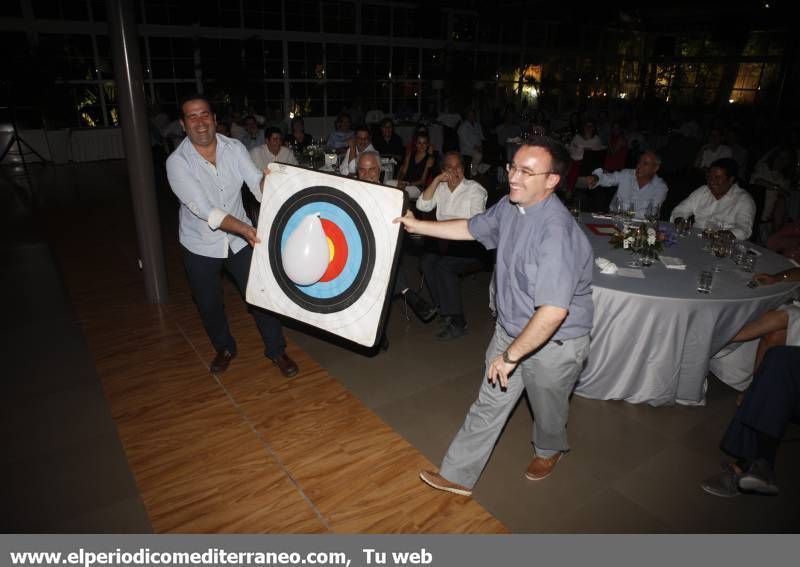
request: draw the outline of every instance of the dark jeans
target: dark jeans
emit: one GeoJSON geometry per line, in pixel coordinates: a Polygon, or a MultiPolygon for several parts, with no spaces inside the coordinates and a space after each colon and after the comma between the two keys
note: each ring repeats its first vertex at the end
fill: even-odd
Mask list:
{"type": "MultiPolygon", "coordinates": [[[[252,255],[252,248],[247,246],[234,255],[231,251],[227,258],[214,258],[197,255],[182,247],[184,265],[190,286],[205,329],[216,351],[228,349],[232,354],[237,352],[236,342],[231,334],[225,312],[223,300],[223,289],[221,275],[223,269],[231,275],[243,299],[247,285],[252,255]]],[[[265,346],[265,355],[274,360],[285,352],[286,345],[280,321],[265,310],[248,304],[248,309],[255,321],[265,346]]]]}
{"type": "Polygon", "coordinates": [[[780,441],[790,421],[800,421],[800,347],[772,347],[766,354],[754,380],[730,424],[721,443],[722,450],[734,457],[753,460],[759,457],[759,433],[780,441]]]}
{"type": "Polygon", "coordinates": [[[460,288],[459,274],[469,267],[474,265],[479,261],[475,258],[451,256],[428,253],[421,258],[421,268],[433,303],[439,306],[439,313],[444,316],[459,317],[463,318],[463,309],[460,288]]]}

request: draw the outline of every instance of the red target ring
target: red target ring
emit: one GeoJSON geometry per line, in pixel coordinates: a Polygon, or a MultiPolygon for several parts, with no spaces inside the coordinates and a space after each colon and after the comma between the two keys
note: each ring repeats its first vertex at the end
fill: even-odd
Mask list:
{"type": "Polygon", "coordinates": [[[339,276],[346,264],[348,256],[348,248],[345,236],[340,228],[334,223],[327,219],[323,218],[321,220],[323,230],[328,240],[332,255],[330,262],[325,272],[319,281],[324,282],[328,282],[339,276]]]}

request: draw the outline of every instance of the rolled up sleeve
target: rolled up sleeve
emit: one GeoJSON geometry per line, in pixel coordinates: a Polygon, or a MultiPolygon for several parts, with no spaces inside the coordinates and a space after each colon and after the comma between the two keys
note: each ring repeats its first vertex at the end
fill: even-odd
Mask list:
{"type": "Polygon", "coordinates": [[[189,211],[202,220],[208,221],[211,213],[214,207],[201,188],[195,175],[191,173],[189,163],[183,158],[176,155],[176,158],[167,161],[167,174],[169,183],[171,188],[181,202],[187,207],[189,211]]]}
{"type": "Polygon", "coordinates": [[[208,217],[208,223],[209,227],[213,230],[217,230],[228,213],[221,209],[217,208],[213,208],[210,213],[208,217]]]}
{"type": "Polygon", "coordinates": [[[437,195],[439,188],[437,187],[432,198],[428,200],[423,199],[420,195],[416,202],[416,207],[419,211],[424,212],[428,212],[432,210],[436,207],[437,201],[437,195]]]}

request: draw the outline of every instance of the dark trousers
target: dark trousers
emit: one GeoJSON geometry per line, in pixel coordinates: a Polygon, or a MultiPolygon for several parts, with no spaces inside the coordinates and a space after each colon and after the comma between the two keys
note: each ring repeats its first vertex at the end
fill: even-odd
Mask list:
{"type": "Polygon", "coordinates": [[[421,259],[421,268],[433,303],[439,306],[439,313],[444,316],[463,317],[463,309],[460,288],[459,274],[463,272],[478,261],[476,258],[441,255],[427,252],[421,259]]]}
{"type": "MultiPolygon", "coordinates": [[[[231,275],[243,299],[247,285],[252,255],[252,248],[247,246],[234,255],[231,251],[227,258],[213,258],[195,254],[182,247],[184,264],[191,290],[198,308],[204,327],[215,349],[219,351],[227,349],[232,353],[238,352],[236,342],[230,332],[223,301],[223,289],[221,275],[223,269],[231,275]]],[[[285,352],[286,345],[280,321],[266,311],[248,304],[248,309],[255,321],[265,346],[265,355],[274,360],[285,352]]]]}
{"type": "Polygon", "coordinates": [[[790,422],[800,420],[800,347],[772,347],[767,353],[752,383],[725,434],[720,446],[726,453],[741,459],[754,460],[759,457],[758,446],[759,433],[777,440],[782,438],[790,422]]]}

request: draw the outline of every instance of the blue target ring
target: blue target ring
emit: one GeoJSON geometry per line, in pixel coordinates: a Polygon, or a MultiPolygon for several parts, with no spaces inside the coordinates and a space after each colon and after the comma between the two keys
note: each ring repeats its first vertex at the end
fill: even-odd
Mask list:
{"type": "Polygon", "coordinates": [[[357,301],[367,288],[375,266],[376,256],[375,238],[366,214],[358,203],[346,193],[328,186],[316,186],[301,190],[287,198],[276,214],[269,231],[267,240],[270,265],[278,285],[288,298],[303,308],[316,313],[331,313],[343,310],[357,301]],[[342,271],[334,278],[326,282],[318,282],[308,286],[298,286],[287,276],[282,263],[282,253],[288,238],[306,216],[318,212],[321,217],[335,224],[343,232],[348,248],[348,259],[342,271]]]}
{"type": "Polygon", "coordinates": [[[335,278],[327,282],[319,282],[306,286],[296,286],[304,293],[316,298],[325,299],[337,296],[347,290],[357,278],[363,257],[363,248],[360,235],[352,218],[338,206],[328,202],[320,202],[302,206],[293,213],[287,221],[281,237],[280,248],[281,254],[285,248],[286,241],[307,215],[319,213],[321,217],[335,223],[342,231],[348,244],[348,259],[341,273],[335,278]]]}

